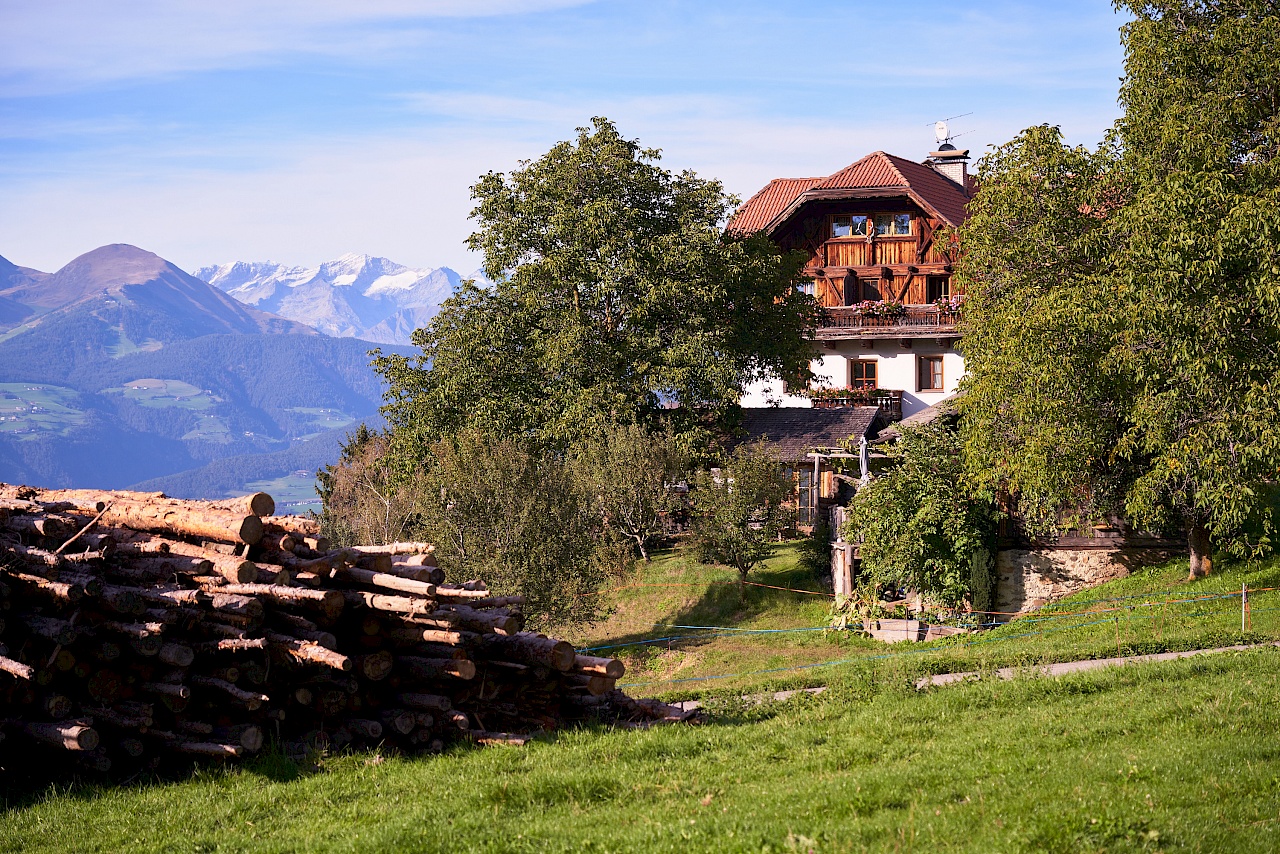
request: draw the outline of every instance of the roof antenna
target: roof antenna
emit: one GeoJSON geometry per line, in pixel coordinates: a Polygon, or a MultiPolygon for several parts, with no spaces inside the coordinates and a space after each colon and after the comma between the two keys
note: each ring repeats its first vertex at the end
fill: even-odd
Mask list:
{"type": "Polygon", "coordinates": [[[938,151],[951,151],[956,150],[955,146],[949,143],[958,135],[951,132],[948,122],[954,119],[972,115],[972,112],[951,117],[947,119],[938,121],[934,123],[935,140],[939,143],[938,151]]]}

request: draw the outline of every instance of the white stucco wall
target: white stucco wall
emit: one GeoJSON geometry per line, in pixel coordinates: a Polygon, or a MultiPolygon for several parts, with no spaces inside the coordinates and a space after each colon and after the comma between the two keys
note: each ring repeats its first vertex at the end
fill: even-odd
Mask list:
{"type": "MultiPolygon", "coordinates": [[[[843,387],[849,383],[849,360],[873,360],[877,362],[878,385],[881,389],[903,390],[903,417],[908,416],[937,403],[955,392],[964,372],[963,357],[951,346],[945,346],[936,339],[914,339],[910,348],[903,347],[901,341],[880,339],[872,341],[836,341],[811,363],[811,368],[818,377],[818,386],[843,387]],[[943,390],[938,392],[922,392],[917,390],[917,357],[943,355],[943,390]]],[[[779,406],[807,407],[811,405],[809,398],[783,394],[781,381],[774,381],[750,386],[740,404],[746,407],[779,406]]]]}

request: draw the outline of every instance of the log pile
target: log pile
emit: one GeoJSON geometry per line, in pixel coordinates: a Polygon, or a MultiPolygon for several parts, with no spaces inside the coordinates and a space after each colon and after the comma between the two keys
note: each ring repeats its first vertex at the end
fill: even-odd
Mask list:
{"type": "Polygon", "coordinates": [[[0,484],[0,738],[0,764],[47,760],[81,769],[132,773],[186,757],[239,758],[256,752],[271,738],[291,751],[384,745],[407,751],[439,751],[450,742],[522,743],[532,734],[588,718],[640,725],[677,716],[661,703],[633,700],[614,687],[624,668],[619,660],[577,655],[570,644],[523,630],[522,597],[492,595],[481,582],[447,583],[425,543],[334,550],[310,519],[274,516],[274,501],[263,493],[227,502],[179,501],[157,494],[40,489],[0,484]]]}

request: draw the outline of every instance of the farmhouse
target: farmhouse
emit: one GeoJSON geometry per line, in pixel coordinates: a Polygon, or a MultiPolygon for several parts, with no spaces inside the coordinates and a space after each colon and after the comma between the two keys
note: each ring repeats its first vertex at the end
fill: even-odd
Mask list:
{"type": "Polygon", "coordinates": [[[728,229],[742,233],[765,232],[783,249],[807,254],[805,287],[824,309],[814,335],[817,348],[811,367],[818,379],[813,389],[793,389],[778,381],[753,385],[742,400],[746,437],[765,440],[770,452],[796,475],[799,527],[811,527],[825,507],[847,501],[849,495],[831,464],[893,422],[919,415],[954,394],[965,367],[956,346],[963,294],[951,284],[955,251],[949,235],[962,222],[975,186],[967,172],[968,153],[947,143],[919,163],[878,150],[827,177],[775,179],[744,203],[729,223],[728,229]]]}
{"type": "MultiPolygon", "coordinates": [[[[782,249],[803,251],[808,257],[804,272],[813,281],[804,285],[825,309],[815,336],[819,349],[811,368],[819,378],[818,396],[846,401],[876,403],[893,420],[916,413],[954,393],[965,367],[955,348],[962,295],[951,283],[955,252],[949,232],[962,223],[975,186],[967,171],[968,152],[945,143],[920,163],[878,150],[827,177],[774,179],[739,208],[728,228],[742,233],[766,232],[782,249]]],[[[811,406],[812,390],[795,390],[777,381],[752,387],[742,402],[743,406],[811,406]]]]}

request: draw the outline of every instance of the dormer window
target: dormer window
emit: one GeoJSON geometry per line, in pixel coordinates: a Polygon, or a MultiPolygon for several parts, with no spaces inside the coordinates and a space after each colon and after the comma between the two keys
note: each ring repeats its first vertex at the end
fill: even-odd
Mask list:
{"type": "Polygon", "coordinates": [[[911,235],[911,215],[904,213],[896,213],[894,214],[876,214],[874,219],[875,233],[879,236],[896,236],[911,235]]]}
{"type": "Polygon", "coordinates": [[[867,233],[868,215],[852,215],[850,216],[834,216],[832,222],[832,231],[831,235],[833,238],[863,236],[867,233]]]}

